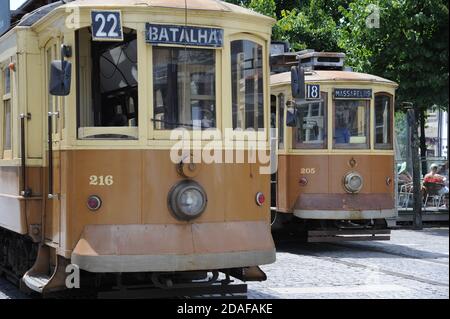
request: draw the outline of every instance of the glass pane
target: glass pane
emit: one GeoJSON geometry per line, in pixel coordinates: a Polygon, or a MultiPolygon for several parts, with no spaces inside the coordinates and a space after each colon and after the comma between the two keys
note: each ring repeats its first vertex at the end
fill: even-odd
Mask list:
{"type": "Polygon", "coordinates": [[[6,100],[5,102],[4,100],[4,107],[5,113],[3,126],[4,128],[3,136],[4,136],[3,146],[4,144],[4,150],[11,150],[11,107],[10,100],[6,100]]]}
{"type": "Polygon", "coordinates": [[[154,128],[158,130],[167,130],[179,127],[205,129],[216,127],[216,88],[215,51],[207,49],[189,49],[153,47],[154,115],[154,128]]]}
{"type": "Polygon", "coordinates": [[[296,111],[296,126],[294,129],[294,147],[299,148],[326,148],[326,133],[327,129],[326,110],[326,94],[322,94],[321,99],[313,102],[297,106],[296,111]]]}
{"type": "Polygon", "coordinates": [[[280,94],[278,97],[278,123],[278,128],[279,144],[279,148],[284,148],[284,112],[285,98],[284,94],[280,94]]]}
{"type": "Polygon", "coordinates": [[[6,94],[10,93],[11,89],[11,83],[10,78],[11,80],[10,74],[10,70],[8,66],[4,71],[4,78],[5,82],[4,89],[4,94],[6,94]]]}
{"type": "Polygon", "coordinates": [[[384,95],[379,95],[375,97],[375,144],[391,144],[391,97],[384,95]]]}
{"type": "Polygon", "coordinates": [[[263,47],[251,41],[245,40],[240,40],[231,42],[232,84],[232,105],[233,129],[246,129],[251,128],[256,130],[264,128],[264,109],[263,58],[263,47]]]}
{"type": "Polygon", "coordinates": [[[138,72],[137,39],[135,30],[124,28],[124,42],[100,42],[91,40],[90,30],[86,28],[77,31],[78,75],[78,88],[80,92],[78,96],[78,138],[87,139],[138,139],[137,127],[139,122],[138,79],[138,72]]]}
{"type": "Polygon", "coordinates": [[[335,100],[335,131],[334,140],[336,146],[354,145],[358,145],[367,149],[368,141],[368,101],[356,100],[335,100]]]}

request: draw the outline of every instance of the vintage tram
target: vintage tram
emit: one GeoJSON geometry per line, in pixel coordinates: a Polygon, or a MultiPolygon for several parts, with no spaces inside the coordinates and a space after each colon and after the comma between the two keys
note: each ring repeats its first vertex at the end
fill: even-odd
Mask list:
{"type": "Polygon", "coordinates": [[[393,119],[396,83],[374,75],[358,73],[344,67],[345,54],[306,50],[298,53],[283,53],[272,57],[271,94],[272,127],[276,127],[278,143],[278,170],[272,179],[273,230],[293,228],[310,242],[323,242],[353,240],[377,240],[390,239],[389,225],[395,221],[394,184],[393,119]]]}
{"type": "MultiPolygon", "coordinates": [[[[257,266],[275,262],[275,249],[270,230],[270,203],[263,198],[270,195],[270,175],[259,173],[263,163],[245,160],[237,163],[194,162],[195,149],[213,142],[223,153],[228,142],[245,139],[243,130],[254,129],[268,146],[269,140],[269,51],[271,30],[274,20],[241,7],[214,0],[76,0],[47,4],[26,15],[0,38],[0,243],[0,272],[19,280],[23,288],[43,294],[67,289],[68,265],[80,270],[82,284],[98,289],[141,285],[169,290],[184,289],[194,292],[223,293],[232,281],[229,276],[245,280],[265,280],[265,275],[257,266]],[[171,152],[179,141],[170,136],[176,128],[183,128],[184,133],[213,132],[212,137],[204,139],[202,134],[192,134],[186,143],[193,148],[187,153],[183,151],[174,159],[171,152]],[[223,133],[227,128],[235,133],[229,141],[223,133]]],[[[247,143],[243,142],[240,149],[248,155],[247,143]]]]}

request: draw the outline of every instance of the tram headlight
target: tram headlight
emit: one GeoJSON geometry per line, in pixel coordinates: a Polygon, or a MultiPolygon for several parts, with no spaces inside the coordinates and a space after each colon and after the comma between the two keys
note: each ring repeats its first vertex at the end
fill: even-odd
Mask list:
{"type": "Polygon", "coordinates": [[[354,172],[349,172],[344,178],[344,187],[347,192],[352,193],[357,193],[362,190],[363,184],[363,180],[362,176],[358,173],[354,172]]]}
{"type": "Polygon", "coordinates": [[[201,185],[196,182],[189,180],[184,180],[174,186],[171,190],[168,195],[168,204],[171,211],[177,219],[184,220],[190,220],[194,219],[198,217],[203,213],[206,208],[207,200],[206,192],[204,190],[201,185]]]}

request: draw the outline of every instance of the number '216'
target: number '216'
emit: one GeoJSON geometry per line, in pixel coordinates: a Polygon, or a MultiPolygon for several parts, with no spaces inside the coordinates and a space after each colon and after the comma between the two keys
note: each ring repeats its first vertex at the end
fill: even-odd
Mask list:
{"type": "Polygon", "coordinates": [[[99,186],[111,186],[114,184],[114,180],[112,175],[102,176],[93,175],[89,177],[90,181],[89,183],[90,185],[99,186]]]}

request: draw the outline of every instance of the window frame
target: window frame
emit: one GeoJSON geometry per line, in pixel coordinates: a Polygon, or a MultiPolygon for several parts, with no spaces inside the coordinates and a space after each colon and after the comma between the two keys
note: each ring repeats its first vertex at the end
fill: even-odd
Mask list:
{"type": "Polygon", "coordinates": [[[11,72],[9,68],[10,59],[6,60],[0,63],[0,98],[1,102],[0,119],[0,123],[2,124],[0,132],[0,159],[5,160],[12,160],[13,158],[14,139],[13,134],[13,96],[13,72],[11,72]],[[5,149],[5,127],[4,126],[6,118],[6,104],[7,100],[9,102],[10,114],[10,121],[9,125],[10,133],[10,149],[5,149]],[[9,92],[6,92],[6,75],[8,69],[9,75],[9,92]]]}
{"type": "MultiPolygon", "coordinates": [[[[81,126],[81,120],[82,116],[81,111],[81,101],[82,93],[80,85],[82,79],[80,70],[82,63],[80,53],[81,48],[80,46],[81,40],[80,32],[90,27],[85,25],[74,32],[74,39],[76,50],[76,60],[75,64],[76,78],[75,83],[76,87],[75,130],[75,139],[78,145],[89,145],[101,143],[103,145],[114,145],[139,144],[141,132],[141,94],[140,92],[144,86],[139,79],[142,79],[141,63],[145,68],[144,57],[140,56],[141,45],[140,43],[144,38],[140,28],[136,28],[136,26],[129,26],[124,24],[123,27],[134,31],[136,38],[136,51],[138,68],[137,72],[138,76],[137,87],[138,92],[137,97],[139,102],[138,103],[137,111],[139,115],[139,119],[136,126],[125,126],[121,127],[115,126],[81,126]],[[125,135],[130,137],[126,139],[122,138],[103,138],[89,137],[96,135],[125,135]]],[[[92,81],[93,65],[92,62],[89,69],[84,75],[87,76],[90,86],[92,81]]],[[[92,58],[92,51],[89,47],[90,58],[92,58]]],[[[64,126],[65,130],[66,122],[58,127],[64,126]]],[[[60,102],[59,107],[66,104],[60,102]]],[[[90,94],[92,98],[92,88],[90,94]]],[[[125,40],[119,43],[125,43],[125,40]]]]}
{"type": "MultiPolygon", "coordinates": [[[[161,48],[197,49],[207,49],[214,52],[215,64],[215,84],[216,122],[216,126],[217,127],[205,130],[197,130],[187,129],[188,132],[210,132],[214,134],[206,133],[206,140],[217,140],[216,136],[220,136],[222,129],[222,84],[223,80],[221,75],[222,71],[223,48],[197,46],[187,45],[189,46],[171,44],[163,45],[153,45],[146,43],[147,47],[147,60],[148,82],[146,86],[148,90],[148,102],[149,100],[147,126],[148,124],[148,139],[163,140],[171,140],[172,129],[159,130],[154,128],[154,86],[153,75],[154,67],[153,63],[154,47],[161,48]]],[[[202,134],[191,134],[191,139],[195,140],[202,139],[202,134]]]]}
{"type": "Polygon", "coordinates": [[[286,98],[286,94],[284,92],[280,92],[276,97],[277,103],[276,107],[277,113],[276,111],[277,116],[276,120],[277,134],[278,150],[284,150],[285,148],[286,141],[285,122],[286,98]]]}
{"type": "Polygon", "coordinates": [[[332,130],[331,134],[332,138],[332,145],[333,149],[342,150],[371,150],[371,119],[370,121],[371,115],[371,99],[337,99],[333,98],[332,105],[332,130]],[[367,136],[366,137],[366,143],[350,144],[352,143],[342,144],[336,144],[335,140],[336,118],[336,101],[360,101],[365,103],[365,119],[367,136]]]}
{"type": "MultiPolygon", "coordinates": [[[[209,130],[216,130],[220,127],[218,109],[218,102],[219,102],[217,81],[218,79],[218,69],[217,67],[218,63],[217,59],[219,58],[215,49],[215,48],[196,47],[190,46],[185,49],[200,50],[211,50],[214,61],[214,79],[215,83],[214,88],[214,95],[209,95],[214,98],[214,102],[215,108],[214,112],[215,118],[214,117],[215,126],[210,128],[202,129],[202,131],[209,130]]],[[[156,121],[154,121],[155,117],[155,100],[154,93],[155,95],[154,87],[155,85],[153,80],[154,76],[153,72],[154,70],[153,65],[154,67],[153,59],[155,51],[159,49],[177,49],[182,51],[186,48],[183,46],[161,45],[152,46],[152,72],[150,75],[152,78],[152,94],[153,98],[151,102],[152,106],[151,119],[150,124],[155,132],[165,132],[174,130],[172,129],[159,129],[155,128],[156,121]]],[[[195,129],[183,126],[178,127],[181,128],[186,129],[191,132],[195,130],[195,129]]],[[[196,99],[191,97],[191,101],[196,99]]]]}
{"type": "Polygon", "coordinates": [[[391,94],[387,92],[381,91],[383,92],[378,92],[374,94],[374,103],[373,101],[374,109],[374,114],[372,123],[373,127],[374,145],[374,149],[379,150],[393,150],[393,142],[394,120],[394,96],[391,94]],[[390,134],[389,132],[390,143],[376,143],[376,98],[380,96],[385,96],[389,98],[390,106],[389,114],[389,118],[390,134]]]}
{"type": "MultiPolygon", "coordinates": [[[[329,97],[327,91],[320,91],[321,99],[325,100],[323,101],[324,119],[324,124],[325,134],[324,139],[322,143],[297,143],[297,129],[293,127],[292,130],[292,150],[328,150],[328,138],[329,134],[328,129],[328,101],[329,97]]],[[[309,100],[310,103],[317,103],[313,100],[309,100]]]]}
{"type": "Polygon", "coordinates": [[[255,141],[255,139],[251,139],[245,131],[233,128],[232,94],[233,90],[232,79],[232,75],[231,48],[232,42],[241,40],[244,41],[251,41],[261,46],[263,55],[262,57],[263,63],[262,62],[263,85],[263,128],[255,133],[256,141],[268,141],[270,126],[270,103],[271,99],[270,84],[270,69],[268,61],[268,45],[266,40],[255,35],[240,32],[230,35],[227,42],[227,50],[223,53],[228,55],[227,61],[228,67],[222,71],[225,72],[224,78],[228,82],[229,86],[228,91],[229,103],[223,105],[227,105],[227,109],[223,110],[225,120],[224,127],[233,131],[233,141],[255,141]]]}

